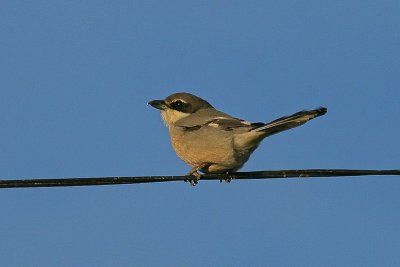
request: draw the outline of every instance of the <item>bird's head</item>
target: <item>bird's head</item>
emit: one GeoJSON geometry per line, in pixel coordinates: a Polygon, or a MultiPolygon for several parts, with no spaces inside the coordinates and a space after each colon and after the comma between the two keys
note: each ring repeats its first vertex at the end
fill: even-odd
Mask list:
{"type": "Polygon", "coordinates": [[[175,93],[162,100],[151,100],[148,104],[155,108],[160,109],[162,117],[167,126],[169,127],[175,124],[177,121],[197,112],[199,109],[213,108],[211,104],[201,98],[191,94],[187,93],[175,93]]]}

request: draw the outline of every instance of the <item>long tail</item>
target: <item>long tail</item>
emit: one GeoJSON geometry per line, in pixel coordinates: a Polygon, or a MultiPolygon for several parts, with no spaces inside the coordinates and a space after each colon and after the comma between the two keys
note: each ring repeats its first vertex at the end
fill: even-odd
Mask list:
{"type": "Polygon", "coordinates": [[[257,124],[251,131],[259,132],[260,131],[265,132],[266,136],[272,135],[301,125],[305,123],[310,120],[323,115],[327,113],[327,108],[323,107],[313,110],[306,110],[298,112],[292,115],[280,118],[268,123],[264,124],[257,124]]]}

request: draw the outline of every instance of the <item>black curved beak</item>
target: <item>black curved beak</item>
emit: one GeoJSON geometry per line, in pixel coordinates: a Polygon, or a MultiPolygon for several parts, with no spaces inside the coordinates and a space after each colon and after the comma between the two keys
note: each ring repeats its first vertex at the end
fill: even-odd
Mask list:
{"type": "Polygon", "coordinates": [[[148,103],[148,104],[155,108],[160,110],[164,110],[164,109],[168,108],[168,107],[165,102],[164,100],[153,100],[149,102],[148,103]]]}

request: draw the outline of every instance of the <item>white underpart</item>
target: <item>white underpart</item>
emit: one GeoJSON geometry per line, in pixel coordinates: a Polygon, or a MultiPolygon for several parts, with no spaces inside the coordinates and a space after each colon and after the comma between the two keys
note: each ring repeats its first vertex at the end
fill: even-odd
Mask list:
{"type": "Polygon", "coordinates": [[[176,110],[170,109],[166,109],[161,111],[161,116],[163,120],[167,127],[170,127],[174,125],[177,121],[190,115],[189,113],[184,113],[176,110]]]}

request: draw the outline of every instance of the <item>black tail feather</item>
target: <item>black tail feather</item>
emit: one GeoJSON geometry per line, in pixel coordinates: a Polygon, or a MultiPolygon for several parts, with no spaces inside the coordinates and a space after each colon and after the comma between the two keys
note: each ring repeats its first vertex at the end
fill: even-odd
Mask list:
{"type": "Polygon", "coordinates": [[[292,115],[283,117],[262,125],[258,124],[250,131],[255,131],[259,132],[260,131],[265,132],[267,136],[275,134],[292,128],[297,127],[305,123],[310,120],[323,115],[327,113],[327,108],[323,107],[313,110],[304,110],[296,113],[292,115]]]}

